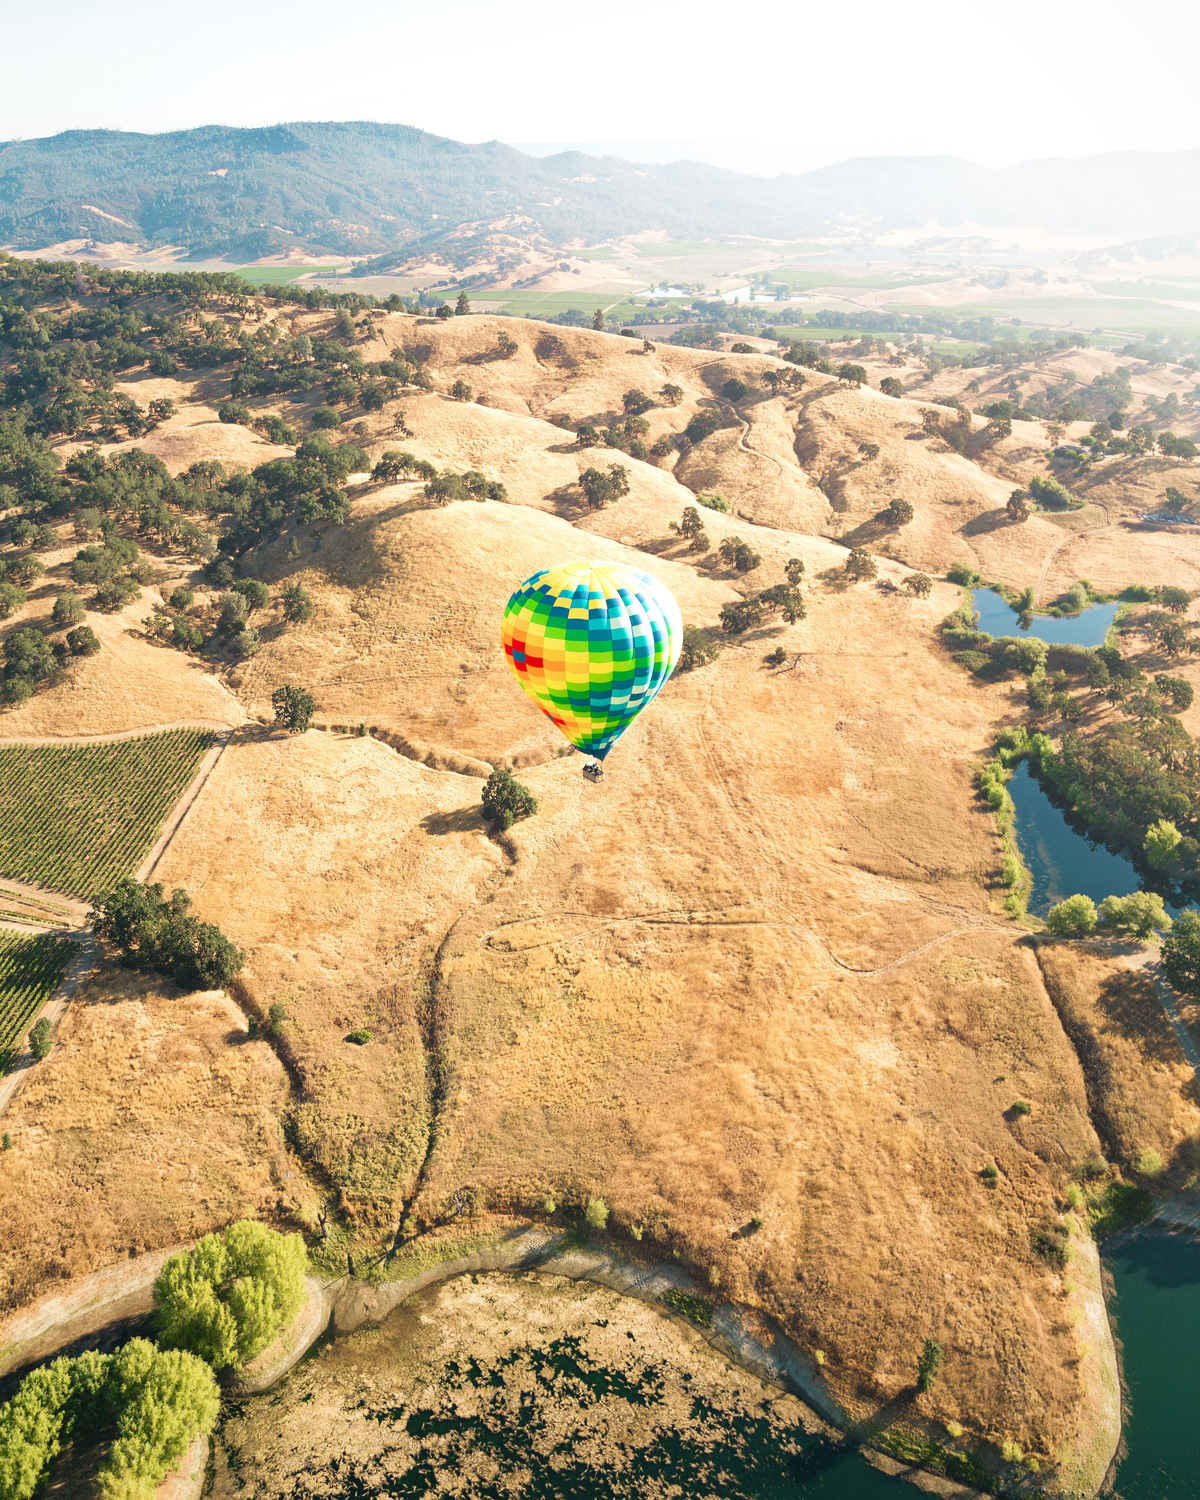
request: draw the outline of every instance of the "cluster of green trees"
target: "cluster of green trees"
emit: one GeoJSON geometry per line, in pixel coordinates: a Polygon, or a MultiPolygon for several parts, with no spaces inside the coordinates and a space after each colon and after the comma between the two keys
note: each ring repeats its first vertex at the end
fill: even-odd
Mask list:
{"type": "Polygon", "coordinates": [[[154,1287],[155,1325],[160,1342],[168,1349],[187,1350],[216,1370],[241,1369],[272,1343],[280,1331],[293,1321],[303,1302],[307,1258],[303,1240],[298,1234],[283,1235],[253,1220],[243,1220],[232,1225],[222,1234],[206,1234],[191,1252],[181,1252],[167,1261],[154,1287]]]}
{"type": "Polygon", "coordinates": [[[215,924],[205,923],[190,915],[191,900],[185,889],[176,889],[168,902],[160,883],[142,884],[125,876],[91,915],[91,923],[98,936],[117,950],[122,967],[168,975],[184,990],[225,988],[244,964],[246,955],[234,947],[215,924]]]}
{"type": "Polygon", "coordinates": [[[1144,942],[1156,933],[1170,930],[1173,921],[1166,911],[1162,896],[1152,891],[1138,891],[1124,897],[1110,895],[1103,900],[1098,911],[1091,898],[1078,893],[1052,907],[1046,917],[1046,926],[1056,936],[1073,938],[1091,935],[1099,928],[1106,932],[1144,942]]]}
{"type": "Polygon", "coordinates": [[[0,1494],[7,1500],[30,1500],[42,1489],[64,1444],[109,1432],[113,1435],[96,1480],[102,1500],[151,1500],[158,1485],[180,1459],[196,1436],[210,1432],[219,1412],[219,1396],[212,1368],[201,1358],[185,1350],[161,1350],[145,1339],[135,1339],[111,1355],[90,1351],[75,1358],[61,1358],[28,1374],[11,1400],[0,1408],[0,1494]]]}
{"type": "MultiPolygon", "coordinates": [[[[755,597],[723,606],[719,615],[722,632],[731,635],[737,635],[763,624],[768,615],[779,613],[788,624],[794,624],[806,618],[807,611],[800,588],[805,566],[800,559],[792,558],[785,565],[785,580],[762,590],[755,597]]],[[[760,561],[755,554],[755,566],[760,561]]]]}
{"type": "Polygon", "coordinates": [[[502,482],[490,480],[482,472],[473,470],[460,473],[449,470],[436,475],[425,484],[424,491],[425,497],[443,504],[453,500],[507,501],[507,491],[502,482]]]}

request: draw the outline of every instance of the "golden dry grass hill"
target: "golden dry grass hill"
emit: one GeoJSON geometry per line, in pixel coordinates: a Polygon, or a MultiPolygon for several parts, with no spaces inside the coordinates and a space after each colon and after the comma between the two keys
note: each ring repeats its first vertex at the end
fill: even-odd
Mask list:
{"type": "MultiPolygon", "coordinates": [[[[1200,539],[1129,529],[1119,508],[1090,536],[1041,514],[1015,525],[1004,514],[1011,489],[1044,468],[1045,432],[1028,422],[971,458],[922,425],[931,397],[896,399],[816,373],[774,395],[762,377],[794,368],[773,357],[655,346],[607,334],[480,316],[441,321],[372,311],[355,336],[365,360],[419,363],[430,385],[353,412],[344,437],[361,448],[344,526],[287,526],[242,558],[270,590],[258,651],[239,661],[172,650],[142,622],[182,582],[208,610],[214,593],[182,551],[150,545],[155,573],[140,601],[89,617],[103,648],[0,720],[4,737],[115,732],[188,719],[236,731],[154,875],[187,891],[248,957],[230,995],[181,995],[104,971],[73,1002],[58,1045],[3,1120],[15,1143],[0,1159],[3,1302],[18,1306],[49,1283],[197,1233],[247,1210],[315,1228],[318,1205],[330,1204],[333,1253],[384,1276],[430,1244],[477,1242],[524,1221],[567,1223],[589,1198],[606,1200],[612,1238],[630,1254],[680,1259],[710,1290],[770,1316],[815,1360],[831,1397],[856,1421],[905,1396],[905,1425],[942,1439],[950,1422],[981,1455],[1013,1442],[1062,1474],[1098,1482],[1114,1417],[1090,1242],[1077,1223],[1075,1276],[1036,1247],[1062,1225],[1073,1170],[1106,1149],[1181,1155],[1200,1133],[1186,1069],[1157,1018],[1112,1039],[1101,1014],[1122,961],[1099,949],[1085,962],[1036,945],[1003,906],[1001,839],[974,782],[999,726],[1020,716],[1013,682],[974,679],[948,657],[937,629],[961,598],[944,573],[957,560],[1019,590],[1044,578],[1044,598],[1082,574],[1100,587],[1200,582],[1200,539]],[[802,559],[806,618],[730,636],[714,663],[677,676],[619,744],[598,787],[514,684],[499,646],[499,616],[514,585],[541,567],[572,558],[618,559],[653,571],[677,596],[686,622],[720,639],[720,610],[781,580],[789,558],[802,559]],[[389,449],[504,485],[504,499],[430,501],[419,479],[373,483],[368,471],[389,449]],[[480,817],[481,777],[516,766],[540,808],[497,839],[480,817]],[[577,444],[569,426],[621,424],[630,390],[647,393],[645,458],[577,444]],[[288,683],[313,691],[319,727],[291,737],[271,725],[271,693],[288,683]],[[586,505],[580,473],[616,460],[626,467],[629,493],[599,510],[586,505]],[[699,494],[728,508],[700,510],[713,547],[694,553],[676,529],[699,494]],[[944,1346],[944,1375],[929,1394],[912,1393],[924,1339],[944,1346]],[[312,618],[285,627],[278,601],[296,583],[312,598],[312,618]],[[655,443],[709,412],[717,430],[680,450],[655,443]],[[853,583],[844,566],[855,545],[876,555],[878,579],[853,583]],[[717,556],[724,540],[741,537],[759,561],[740,573],[717,556]],[[287,1017],[272,1045],[245,1035],[275,1004],[287,1017]],[[911,524],[887,528],[876,515],[895,498],[912,505],[911,524]],[[926,598],[904,586],[915,570],[936,578],[926,598]]],[[[291,451],[219,418],[228,368],[119,380],[139,405],[169,395],[176,411],[136,444],[178,474],[202,458],[236,469],[291,451]]],[[[64,541],[4,631],[46,619],[76,548],[64,541]]],[[[291,339],[333,337],[333,313],[249,305],[238,327],[275,320],[291,339]]],[[[308,429],[317,396],[246,398],[250,412],[308,429]]]]}

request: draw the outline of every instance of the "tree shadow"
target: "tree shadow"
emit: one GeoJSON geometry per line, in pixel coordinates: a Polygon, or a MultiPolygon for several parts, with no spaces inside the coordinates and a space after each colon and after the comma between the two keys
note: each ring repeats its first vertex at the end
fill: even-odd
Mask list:
{"type": "Polygon", "coordinates": [[[1141,1052],[1149,1058],[1166,1063],[1177,1063],[1182,1056],[1179,1042],[1163,1009],[1157,987],[1152,977],[1143,970],[1120,970],[1108,976],[1100,985],[1097,997],[1097,1009],[1106,1026],[1136,1044],[1141,1052]]]}
{"type": "Polygon", "coordinates": [[[444,836],[449,834],[483,830],[485,826],[482,816],[482,804],[477,804],[444,813],[429,813],[421,821],[421,827],[431,836],[444,836]]]}
{"type": "Polygon", "coordinates": [[[1005,509],[986,512],[969,521],[959,530],[964,537],[970,537],[993,533],[1008,524],[1020,524],[1011,520],[1005,509]]]}

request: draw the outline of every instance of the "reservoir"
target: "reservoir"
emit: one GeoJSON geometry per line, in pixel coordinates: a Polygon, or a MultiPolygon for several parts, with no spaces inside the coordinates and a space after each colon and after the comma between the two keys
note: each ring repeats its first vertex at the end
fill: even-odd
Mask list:
{"type": "Polygon", "coordinates": [[[1026,636],[1042,640],[1050,644],[1066,644],[1093,647],[1103,644],[1106,635],[1115,618],[1118,605],[1114,603],[1093,605],[1076,615],[1059,617],[1042,615],[1020,616],[995,589],[974,589],[972,593],[973,608],[979,612],[978,629],[994,636],[1026,636]]]}

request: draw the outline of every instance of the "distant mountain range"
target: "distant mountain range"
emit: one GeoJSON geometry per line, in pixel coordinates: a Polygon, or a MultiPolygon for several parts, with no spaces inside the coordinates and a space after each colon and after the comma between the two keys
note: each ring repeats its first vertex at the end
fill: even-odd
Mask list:
{"type": "Polygon", "coordinates": [[[461,231],[519,219],[558,246],[578,239],[588,243],[649,228],[692,239],[738,234],[786,240],[836,235],[866,238],[892,230],[976,224],[1000,229],[1030,227],[1128,238],[1200,231],[1200,151],[1111,153],[1078,160],[1047,159],[994,170],[948,156],[855,159],[802,174],[763,179],[696,162],[642,164],[572,152],[537,159],[498,142],[469,145],[401,125],[338,121],[243,129],[214,126],[157,135],[94,130],[0,144],[0,244],[31,250],[77,238],[184,247],[195,254],[250,260],[298,248],[312,254],[392,256],[461,231]]]}

